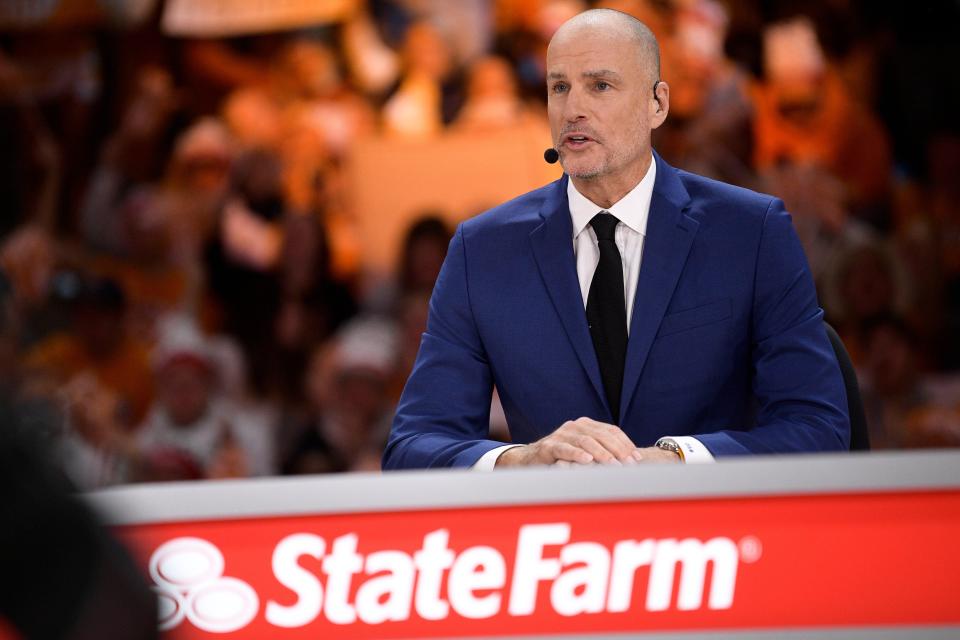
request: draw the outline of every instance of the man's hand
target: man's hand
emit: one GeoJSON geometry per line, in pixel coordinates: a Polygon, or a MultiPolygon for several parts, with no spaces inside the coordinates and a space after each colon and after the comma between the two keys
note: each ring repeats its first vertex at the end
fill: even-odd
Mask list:
{"type": "Polygon", "coordinates": [[[615,465],[634,464],[647,461],[645,453],[647,449],[639,450],[629,438],[619,427],[583,417],[573,421],[568,421],[551,434],[531,444],[517,447],[505,451],[497,460],[495,467],[546,465],[558,463],[579,464],[611,464],[615,465]]]}

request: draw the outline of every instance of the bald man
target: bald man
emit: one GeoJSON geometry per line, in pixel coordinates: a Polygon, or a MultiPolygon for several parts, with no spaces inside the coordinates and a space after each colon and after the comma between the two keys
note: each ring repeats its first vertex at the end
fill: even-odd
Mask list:
{"type": "Polygon", "coordinates": [[[601,9],[584,12],[561,26],[547,50],[548,114],[555,148],[565,173],[561,179],[466,221],[457,229],[431,299],[427,330],[398,408],[383,460],[384,469],[460,466],[487,469],[524,465],[637,464],[651,462],[708,462],[723,456],[848,449],[849,423],[843,380],[825,331],[807,262],[781,200],[673,169],[652,150],[651,133],[667,119],[670,87],[660,79],[658,42],[646,26],[624,13],[601,9]],[[492,387],[497,387],[514,443],[506,446],[487,438],[492,387]]]}

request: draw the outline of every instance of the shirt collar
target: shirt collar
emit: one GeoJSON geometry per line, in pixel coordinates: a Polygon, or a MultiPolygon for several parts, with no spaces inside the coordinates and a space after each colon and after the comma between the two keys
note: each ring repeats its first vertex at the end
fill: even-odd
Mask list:
{"type": "Polygon", "coordinates": [[[621,199],[610,207],[605,209],[594,203],[576,189],[572,180],[568,179],[567,193],[570,213],[573,225],[573,238],[577,237],[589,223],[594,216],[601,211],[606,210],[637,233],[645,236],[651,200],[656,174],[656,160],[652,158],[647,172],[641,181],[621,199]]]}

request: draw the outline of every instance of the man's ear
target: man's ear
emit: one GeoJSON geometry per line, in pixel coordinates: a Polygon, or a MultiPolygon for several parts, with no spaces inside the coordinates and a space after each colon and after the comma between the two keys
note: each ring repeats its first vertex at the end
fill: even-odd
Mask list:
{"type": "Polygon", "coordinates": [[[658,128],[666,118],[669,110],[669,87],[666,82],[659,80],[654,84],[653,91],[653,100],[651,104],[651,127],[654,129],[658,128]]]}

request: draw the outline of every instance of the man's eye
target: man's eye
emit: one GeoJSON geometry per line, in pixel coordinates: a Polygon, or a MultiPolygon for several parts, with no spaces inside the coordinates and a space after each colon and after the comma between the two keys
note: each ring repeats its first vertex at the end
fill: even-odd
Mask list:
{"type": "Polygon", "coordinates": [[[556,93],[561,93],[565,91],[566,91],[567,87],[565,83],[557,83],[553,85],[553,92],[556,93]]]}
{"type": "Polygon", "coordinates": [[[604,81],[598,81],[596,84],[596,88],[600,91],[605,91],[610,88],[610,85],[604,81]]]}

